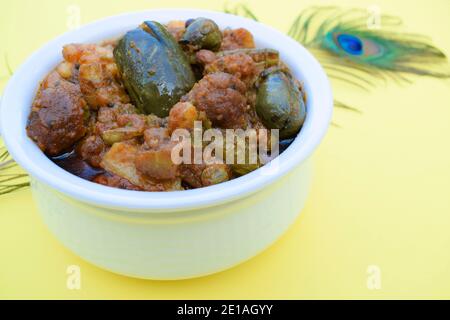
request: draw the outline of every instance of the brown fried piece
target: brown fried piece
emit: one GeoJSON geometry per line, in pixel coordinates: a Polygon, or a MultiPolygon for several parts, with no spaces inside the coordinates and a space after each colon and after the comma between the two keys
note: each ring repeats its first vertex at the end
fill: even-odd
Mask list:
{"type": "Polygon", "coordinates": [[[179,170],[179,174],[183,182],[194,188],[198,188],[202,187],[201,174],[203,171],[205,167],[205,165],[187,164],[181,164],[179,170]]]}
{"type": "Polygon", "coordinates": [[[231,179],[232,175],[231,171],[228,165],[224,164],[212,164],[208,165],[204,164],[181,164],[179,170],[179,174],[183,182],[187,183],[189,185],[194,188],[198,188],[212,185],[227,181],[231,179]]]}
{"type": "Polygon", "coordinates": [[[97,117],[97,122],[95,123],[94,130],[95,134],[100,135],[106,143],[110,145],[116,142],[122,141],[134,138],[142,135],[146,124],[146,116],[135,113],[137,112],[134,106],[130,104],[122,104],[118,103],[113,107],[102,107],[98,110],[97,117]]]}
{"type": "Polygon", "coordinates": [[[27,133],[45,153],[51,156],[56,156],[69,149],[69,148],[86,134],[87,106],[78,86],[62,78],[58,72],[52,71],[41,84],[37,95],[33,103],[32,110],[29,117],[27,127],[27,133]]]}
{"type": "MultiPolygon", "coordinates": [[[[257,67],[253,59],[248,55],[244,53],[234,53],[232,54],[218,57],[205,65],[204,73],[206,74],[210,73],[219,72],[219,71],[235,75],[238,78],[244,82],[249,89],[253,85],[256,80],[256,78],[260,71],[257,67]]],[[[205,60],[205,54],[203,53],[200,58],[205,60]]],[[[207,60],[212,57],[208,57],[207,60]]]]}
{"type": "Polygon", "coordinates": [[[202,64],[200,65],[205,65],[213,63],[217,58],[217,55],[212,51],[204,49],[203,49],[196,52],[196,62],[202,64]]]}
{"type": "Polygon", "coordinates": [[[173,163],[171,156],[172,150],[176,143],[170,140],[169,131],[165,128],[150,128],[145,131],[144,134],[145,143],[136,154],[135,165],[137,170],[148,177],[159,180],[172,180],[177,178],[179,166],[173,163]]]}
{"type": "Polygon", "coordinates": [[[82,140],[77,146],[76,151],[81,158],[92,166],[96,168],[100,168],[100,165],[102,158],[107,150],[107,147],[104,142],[102,138],[96,135],[92,135],[82,140]]]}
{"type": "Polygon", "coordinates": [[[197,109],[206,113],[208,119],[212,121],[213,125],[223,128],[246,128],[246,119],[245,114],[247,106],[245,94],[246,94],[246,86],[237,76],[222,72],[215,72],[207,75],[196,84],[189,93],[182,98],[182,101],[188,101],[195,105],[197,109]]]}
{"type": "Polygon", "coordinates": [[[253,35],[247,30],[243,28],[236,29],[227,29],[223,30],[223,38],[220,51],[228,50],[232,50],[242,48],[255,48],[255,44],[254,42],[253,35]]]}
{"type": "Polygon", "coordinates": [[[126,179],[111,173],[107,172],[106,173],[100,174],[95,177],[92,181],[103,185],[117,188],[122,189],[131,190],[142,191],[143,189],[131,183],[131,182],[126,179]]]}

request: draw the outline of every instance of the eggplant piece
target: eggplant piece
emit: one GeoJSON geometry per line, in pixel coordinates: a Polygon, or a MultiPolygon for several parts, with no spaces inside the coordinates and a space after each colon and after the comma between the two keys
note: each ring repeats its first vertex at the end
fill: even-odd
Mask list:
{"type": "Polygon", "coordinates": [[[286,139],[279,141],[279,152],[280,154],[286,150],[292,143],[295,139],[296,138],[288,138],[290,139],[286,139]]]}
{"type": "Polygon", "coordinates": [[[289,73],[285,70],[279,68],[275,68],[262,74],[259,84],[256,101],[256,111],[259,117],[265,126],[270,129],[279,129],[280,139],[285,139],[294,137],[299,131],[303,124],[306,116],[306,105],[299,87],[294,81],[289,73]]]}
{"type": "Polygon", "coordinates": [[[206,49],[210,50],[215,51],[219,50],[221,45],[222,39],[222,33],[217,25],[213,20],[205,18],[198,18],[191,21],[187,21],[186,26],[186,30],[180,41],[181,44],[188,44],[193,46],[197,49],[206,49]]]}
{"type": "Polygon", "coordinates": [[[114,57],[123,79],[124,84],[134,105],[144,114],[153,114],[159,117],[166,117],[169,113],[170,108],[185,94],[192,88],[196,81],[189,63],[183,51],[171,34],[159,22],[145,21],[140,27],[130,31],[121,39],[114,50],[114,57]]]}

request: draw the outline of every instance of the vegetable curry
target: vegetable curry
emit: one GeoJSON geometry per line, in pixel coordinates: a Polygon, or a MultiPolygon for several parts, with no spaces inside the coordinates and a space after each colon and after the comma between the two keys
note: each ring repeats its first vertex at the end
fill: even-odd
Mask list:
{"type": "Polygon", "coordinates": [[[256,48],[252,34],[244,28],[220,30],[214,21],[206,18],[197,18],[186,21],[172,21],[165,25],[152,21],[146,21],[119,39],[98,44],[69,44],[63,47],[62,53],[64,60],[44,78],[33,102],[27,125],[27,132],[43,152],[59,166],[78,176],[100,184],[124,189],[146,191],[161,191],[182,190],[203,187],[227,181],[254,170],[264,164],[259,161],[253,164],[203,163],[174,163],[171,155],[176,143],[170,137],[178,128],[193,132],[195,122],[200,122],[202,127],[223,132],[227,129],[278,129],[280,151],[287,147],[301,129],[306,116],[305,97],[301,86],[281,60],[276,50],[256,48]]]}

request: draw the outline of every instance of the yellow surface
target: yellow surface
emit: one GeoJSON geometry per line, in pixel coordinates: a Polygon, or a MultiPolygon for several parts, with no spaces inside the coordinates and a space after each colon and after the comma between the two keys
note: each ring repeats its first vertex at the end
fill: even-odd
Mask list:
{"type": "MultiPolygon", "coordinates": [[[[398,86],[393,84],[377,89],[371,95],[352,91],[348,87],[335,85],[336,97],[362,107],[363,115],[336,110],[333,121],[341,127],[332,127],[315,156],[315,178],[311,195],[301,216],[285,235],[267,251],[246,263],[223,273],[198,279],[173,282],[142,281],[115,275],[92,266],[82,261],[61,246],[44,227],[33,205],[29,189],[0,198],[0,298],[152,298],[159,299],[192,298],[450,298],[450,123],[449,82],[418,78],[413,85],[398,86]],[[69,265],[79,265],[81,269],[81,290],[68,290],[66,270],[69,265]],[[381,273],[381,289],[369,290],[367,268],[374,264],[381,273]]],[[[0,9],[0,57],[7,53],[13,70],[38,47],[66,30],[68,6],[75,3],[81,10],[81,24],[122,12],[163,7],[196,7],[220,10],[225,2],[217,1],[58,0],[52,1],[1,0],[0,9]]],[[[382,11],[401,15],[410,31],[431,35],[438,46],[450,55],[449,21],[450,5],[449,0],[398,1],[376,0],[382,11]]],[[[262,21],[286,32],[296,12],[311,4],[329,4],[333,1],[280,1],[273,3],[254,0],[248,2],[262,21]]],[[[367,6],[375,3],[371,1],[335,1],[340,4],[367,6]]],[[[0,75],[6,74],[5,64],[0,61],[0,75]]]]}

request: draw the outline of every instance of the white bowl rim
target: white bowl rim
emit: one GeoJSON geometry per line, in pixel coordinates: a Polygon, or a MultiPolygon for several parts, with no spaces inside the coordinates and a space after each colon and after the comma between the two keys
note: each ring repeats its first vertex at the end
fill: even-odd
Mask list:
{"type": "MultiPolygon", "coordinates": [[[[0,111],[0,120],[4,142],[13,158],[34,178],[70,197],[92,205],[119,210],[156,212],[185,210],[213,206],[233,201],[247,196],[274,182],[298,165],[311,155],[326,133],[331,118],[333,102],[330,84],[320,64],[304,47],[286,35],[271,27],[249,19],[220,12],[192,9],[174,9],[170,8],[127,13],[102,19],[65,33],[46,44],[30,56],[13,75],[6,87],[3,94],[0,111]],[[96,184],[78,177],[60,168],[45,156],[26,134],[25,125],[31,103],[17,106],[17,97],[24,90],[23,83],[33,76],[33,68],[45,61],[45,56],[55,50],[60,52],[62,45],[71,42],[80,35],[92,34],[96,31],[133,21],[136,26],[143,20],[158,20],[164,22],[174,19],[184,19],[198,16],[205,16],[217,21],[225,21],[228,26],[235,27],[240,26],[248,29],[254,34],[256,41],[261,34],[270,39],[275,39],[284,47],[279,53],[289,59],[295,59],[294,66],[300,69],[305,75],[302,79],[307,93],[307,118],[301,131],[290,147],[277,158],[278,170],[272,174],[262,174],[260,169],[238,178],[224,183],[204,188],[169,192],[143,192],[118,189],[96,184]],[[18,107],[22,112],[17,112],[18,107]]],[[[34,94],[41,78],[33,80],[34,85],[25,86],[25,90],[32,90],[34,94]]]]}

